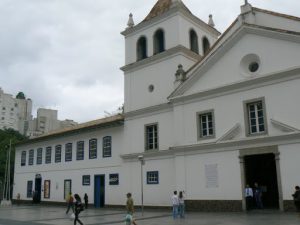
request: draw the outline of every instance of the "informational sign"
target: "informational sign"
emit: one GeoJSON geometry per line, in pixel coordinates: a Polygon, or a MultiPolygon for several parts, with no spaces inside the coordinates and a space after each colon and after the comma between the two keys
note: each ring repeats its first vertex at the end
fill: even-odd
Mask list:
{"type": "Polygon", "coordinates": [[[208,164],[210,165],[205,165],[205,171],[206,183],[206,187],[209,188],[217,188],[218,186],[218,164],[208,164]]]}
{"type": "Polygon", "coordinates": [[[109,184],[112,185],[119,185],[119,174],[109,174],[109,184]]]}

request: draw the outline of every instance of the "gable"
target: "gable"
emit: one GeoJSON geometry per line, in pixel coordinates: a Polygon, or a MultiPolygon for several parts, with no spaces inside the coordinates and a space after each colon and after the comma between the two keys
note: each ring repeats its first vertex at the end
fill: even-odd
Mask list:
{"type": "Polygon", "coordinates": [[[300,38],[298,34],[279,33],[274,31],[249,29],[246,28],[238,32],[238,34],[233,38],[225,43],[209,58],[201,64],[189,75],[189,79],[177,90],[173,93],[177,96],[183,95],[185,96],[224,86],[257,78],[272,73],[282,71],[293,68],[299,67],[300,47],[300,38]],[[258,70],[255,72],[249,72],[249,65],[253,62],[258,62],[259,66],[258,70]]]}

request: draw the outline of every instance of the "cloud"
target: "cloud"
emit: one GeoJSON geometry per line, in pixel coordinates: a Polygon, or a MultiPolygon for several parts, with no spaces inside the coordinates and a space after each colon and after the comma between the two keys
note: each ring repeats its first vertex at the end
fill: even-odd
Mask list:
{"type": "MultiPolygon", "coordinates": [[[[143,20],[154,5],[156,0],[139,1],[135,0],[107,1],[91,0],[0,0],[0,85],[4,91],[15,95],[18,91],[22,91],[33,100],[34,108],[43,107],[49,107],[59,110],[60,119],[68,118],[81,122],[102,117],[104,111],[113,111],[123,103],[123,75],[119,68],[124,65],[124,37],[119,33],[125,29],[129,12],[133,13],[136,24],[143,20]]],[[[213,14],[217,29],[223,32],[237,16],[240,12],[240,5],[244,2],[240,0],[218,0],[212,1],[187,0],[183,1],[197,17],[207,22],[209,14],[213,14]]],[[[270,1],[252,0],[251,5],[290,14],[297,15],[300,7],[300,1],[286,0],[283,7],[280,0],[270,1]]]]}

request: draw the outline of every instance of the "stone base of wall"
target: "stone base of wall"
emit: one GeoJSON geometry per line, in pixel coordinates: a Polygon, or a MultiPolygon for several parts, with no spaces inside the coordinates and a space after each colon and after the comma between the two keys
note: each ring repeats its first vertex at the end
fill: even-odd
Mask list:
{"type": "Polygon", "coordinates": [[[186,210],[189,211],[194,211],[213,212],[239,212],[243,211],[242,208],[242,201],[240,200],[186,200],[186,210]]]}
{"type": "Polygon", "coordinates": [[[294,201],[292,200],[284,200],[283,203],[284,211],[291,212],[295,212],[296,210],[296,206],[295,208],[294,201]]]}

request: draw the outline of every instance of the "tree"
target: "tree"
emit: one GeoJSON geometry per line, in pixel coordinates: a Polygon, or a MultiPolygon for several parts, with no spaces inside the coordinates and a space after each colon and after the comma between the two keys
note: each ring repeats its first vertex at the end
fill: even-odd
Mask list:
{"type": "Polygon", "coordinates": [[[15,145],[20,142],[29,139],[25,136],[24,136],[17,131],[16,131],[12,129],[1,130],[0,128],[0,192],[1,190],[0,195],[2,198],[2,189],[1,184],[4,184],[5,170],[7,155],[11,140],[11,165],[10,169],[11,175],[11,184],[13,181],[14,170],[15,152],[15,145]]]}

